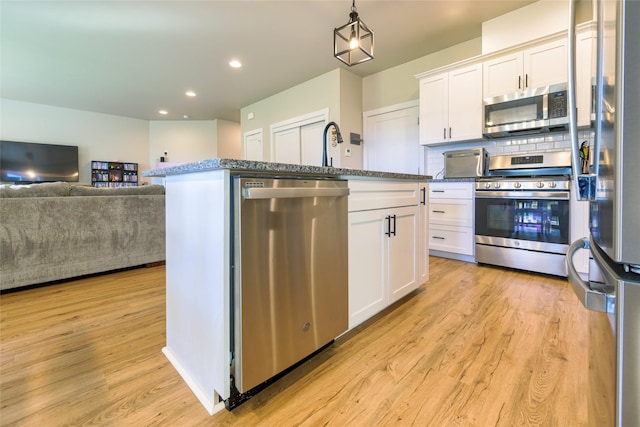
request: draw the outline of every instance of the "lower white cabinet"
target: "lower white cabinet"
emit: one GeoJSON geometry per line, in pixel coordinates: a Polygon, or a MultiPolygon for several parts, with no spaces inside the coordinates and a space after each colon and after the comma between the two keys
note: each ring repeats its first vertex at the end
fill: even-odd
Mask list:
{"type": "Polygon", "coordinates": [[[418,277],[420,225],[419,188],[417,183],[392,183],[386,182],[377,187],[375,182],[358,181],[353,187],[350,181],[351,196],[356,203],[350,204],[350,211],[348,215],[349,227],[349,328],[353,328],[417,288],[421,282],[418,277]],[[390,201],[395,199],[409,205],[389,207],[390,201]],[[382,208],[376,209],[372,201],[379,198],[382,208]],[[357,203],[359,199],[366,200],[366,203],[357,203]]]}
{"type": "Polygon", "coordinates": [[[429,199],[428,203],[429,217],[429,249],[433,255],[446,256],[469,261],[473,261],[475,252],[474,209],[474,182],[438,182],[429,184],[429,199]]]}

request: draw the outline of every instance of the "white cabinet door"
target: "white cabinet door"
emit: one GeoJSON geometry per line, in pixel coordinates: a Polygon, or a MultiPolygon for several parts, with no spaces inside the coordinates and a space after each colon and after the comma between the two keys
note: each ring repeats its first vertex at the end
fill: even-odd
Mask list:
{"type": "Polygon", "coordinates": [[[483,94],[483,98],[489,98],[515,92],[523,88],[522,81],[523,59],[522,51],[517,53],[502,56],[489,60],[484,63],[483,94]]]}
{"type": "Polygon", "coordinates": [[[418,273],[418,265],[419,209],[416,205],[410,207],[398,208],[389,210],[392,233],[387,239],[388,245],[388,274],[390,303],[394,302],[417,288],[419,284],[417,275],[418,273]]]}
{"type": "Polygon", "coordinates": [[[484,65],[483,88],[483,98],[490,98],[529,89],[535,89],[558,83],[566,83],[568,74],[567,65],[567,44],[565,38],[555,41],[546,43],[531,47],[526,50],[505,55],[485,61],[484,65]]]}
{"type": "Polygon", "coordinates": [[[449,73],[448,109],[449,128],[448,133],[449,141],[461,141],[482,138],[482,65],[479,64],[453,71],[449,73]]]}
{"type": "Polygon", "coordinates": [[[425,283],[429,277],[429,211],[427,203],[428,193],[428,184],[424,183],[419,186],[420,195],[419,216],[420,214],[419,233],[419,284],[425,283]]]}
{"type": "Polygon", "coordinates": [[[577,115],[577,123],[578,127],[589,127],[591,123],[592,103],[592,81],[595,76],[596,54],[596,38],[595,31],[590,30],[578,32],[576,36],[576,93],[577,115]]]}
{"type": "Polygon", "coordinates": [[[565,38],[557,41],[530,48],[524,51],[524,73],[525,89],[533,89],[559,83],[566,83],[568,79],[567,58],[568,58],[567,43],[565,38]]]}
{"type": "Polygon", "coordinates": [[[446,131],[448,127],[448,74],[444,73],[439,75],[420,80],[419,96],[420,108],[420,144],[425,145],[447,142],[447,136],[446,131]]]}
{"type": "Polygon", "coordinates": [[[477,64],[426,78],[420,80],[420,144],[428,145],[482,138],[482,64],[477,64]]]}
{"type": "Polygon", "coordinates": [[[386,247],[388,238],[385,234],[387,223],[387,209],[379,210],[351,212],[348,214],[349,228],[349,328],[352,328],[374,315],[386,307],[388,298],[386,291],[387,262],[386,247]]]}

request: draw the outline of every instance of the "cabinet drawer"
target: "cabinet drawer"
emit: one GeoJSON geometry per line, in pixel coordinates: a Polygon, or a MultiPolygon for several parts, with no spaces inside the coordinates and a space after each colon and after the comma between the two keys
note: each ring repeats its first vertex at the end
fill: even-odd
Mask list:
{"type": "Polygon", "coordinates": [[[419,188],[418,182],[379,181],[359,180],[349,180],[348,186],[350,190],[350,194],[348,198],[348,212],[377,209],[381,209],[408,206],[417,206],[420,200],[418,188],[419,188]]]}
{"type": "Polygon", "coordinates": [[[455,253],[463,255],[474,255],[474,237],[471,227],[455,227],[443,225],[430,225],[429,230],[430,234],[429,239],[429,248],[433,250],[455,253]]]}
{"type": "Polygon", "coordinates": [[[457,199],[436,199],[436,201],[430,202],[428,206],[429,214],[429,224],[439,224],[453,226],[457,226],[472,227],[474,215],[473,210],[473,200],[457,199]]]}
{"type": "Polygon", "coordinates": [[[429,199],[473,199],[473,191],[474,183],[429,183],[429,199]]]}

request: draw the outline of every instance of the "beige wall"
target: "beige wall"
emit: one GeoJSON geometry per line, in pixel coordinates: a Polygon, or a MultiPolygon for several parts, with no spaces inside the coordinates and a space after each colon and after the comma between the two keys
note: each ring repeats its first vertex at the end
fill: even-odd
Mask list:
{"type": "Polygon", "coordinates": [[[217,119],[216,121],[217,129],[217,148],[218,146],[217,156],[222,158],[241,159],[242,157],[242,144],[240,127],[240,123],[217,119]]]}
{"type": "Polygon", "coordinates": [[[188,162],[216,158],[217,150],[216,125],[214,120],[205,120],[179,121],[170,120],[166,121],[149,121],[150,161],[154,165],[167,151],[167,162],[188,162]]]}
{"type": "Polygon", "coordinates": [[[363,102],[362,100],[363,111],[369,111],[418,99],[418,82],[414,76],[420,73],[434,69],[481,54],[482,43],[480,37],[420,58],[366,77],[362,78],[363,102]]]}
{"type": "Polygon", "coordinates": [[[354,169],[362,169],[363,163],[362,145],[354,145],[350,144],[350,133],[354,133],[359,134],[361,139],[363,131],[362,100],[363,93],[362,88],[362,79],[354,74],[340,68],[340,101],[339,124],[344,141],[342,145],[337,148],[340,150],[340,167],[354,169]],[[347,157],[346,152],[347,148],[351,151],[351,155],[347,157]]]}
{"type": "Polygon", "coordinates": [[[149,155],[152,166],[167,152],[167,162],[189,162],[210,159],[218,157],[241,158],[240,127],[239,123],[222,120],[199,120],[177,121],[149,121],[149,144],[150,150],[149,155]]]}
{"type": "Polygon", "coordinates": [[[329,120],[339,121],[340,107],[340,69],[336,69],[257,102],[241,108],[241,134],[258,129],[263,129],[263,157],[267,162],[270,158],[270,126],[274,124],[329,108],[329,120]],[[248,114],[253,114],[253,119],[248,119],[248,114]]]}
{"type": "MultiPolygon", "coordinates": [[[[5,99],[0,99],[0,139],[28,142],[79,146],[79,183],[91,184],[91,160],[132,162],[138,163],[140,171],[149,169],[149,132],[148,121],[117,116],[5,99]]],[[[141,182],[149,181],[141,178],[141,182]]]]}

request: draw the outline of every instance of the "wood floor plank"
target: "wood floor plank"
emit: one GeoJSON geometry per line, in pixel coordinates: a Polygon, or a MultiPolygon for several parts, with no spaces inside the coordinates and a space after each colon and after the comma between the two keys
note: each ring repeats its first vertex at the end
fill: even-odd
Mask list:
{"type": "Polygon", "coordinates": [[[0,296],[0,426],[82,425],[191,426],[516,426],[607,426],[610,415],[607,411],[589,419],[589,400],[610,399],[611,379],[589,351],[592,344],[600,348],[597,359],[610,368],[614,349],[605,350],[613,338],[605,315],[584,310],[564,279],[434,258],[430,259],[430,281],[409,297],[337,340],[334,344],[277,381],[232,412],[223,411],[210,417],[161,351],[165,343],[165,266],[143,268],[76,280],[0,296]],[[598,373],[598,384],[590,385],[588,372],[598,373]]]}

